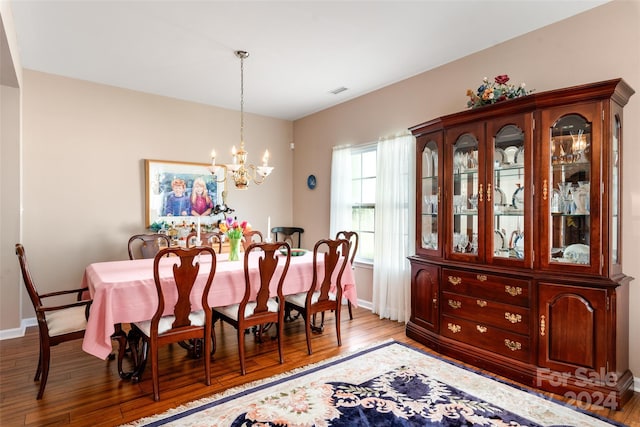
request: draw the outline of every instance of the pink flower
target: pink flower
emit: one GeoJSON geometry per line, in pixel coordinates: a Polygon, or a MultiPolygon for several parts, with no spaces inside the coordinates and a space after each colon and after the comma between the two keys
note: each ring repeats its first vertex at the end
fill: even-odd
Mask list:
{"type": "Polygon", "coordinates": [[[510,80],[508,75],[497,75],[494,80],[498,84],[505,84],[510,80]]]}

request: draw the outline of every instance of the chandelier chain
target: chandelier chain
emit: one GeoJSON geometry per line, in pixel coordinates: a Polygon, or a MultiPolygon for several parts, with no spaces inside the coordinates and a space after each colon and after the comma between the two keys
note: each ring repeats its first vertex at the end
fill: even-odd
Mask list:
{"type": "Polygon", "coordinates": [[[240,143],[242,148],[244,147],[244,58],[243,56],[240,57],[241,67],[240,92],[240,117],[241,121],[240,126],[240,133],[241,139],[240,143]]]}

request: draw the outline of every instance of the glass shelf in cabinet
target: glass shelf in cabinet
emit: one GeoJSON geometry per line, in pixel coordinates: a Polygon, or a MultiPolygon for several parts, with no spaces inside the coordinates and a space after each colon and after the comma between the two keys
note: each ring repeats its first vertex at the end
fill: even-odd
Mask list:
{"type": "Polygon", "coordinates": [[[555,212],[551,212],[552,217],[586,217],[590,216],[590,212],[582,213],[571,213],[555,212]]]}
{"type": "Polygon", "coordinates": [[[569,164],[552,164],[552,168],[554,172],[562,172],[566,175],[572,175],[576,173],[583,172],[587,173],[591,171],[590,163],[573,163],[569,164]]]}
{"type": "Polygon", "coordinates": [[[517,167],[519,168],[503,169],[498,169],[494,170],[496,176],[502,178],[500,179],[513,178],[522,179],[524,171],[524,167],[517,167]]]}
{"type": "Polygon", "coordinates": [[[499,163],[495,162],[494,166],[494,170],[499,171],[503,171],[522,170],[526,167],[522,164],[501,163],[499,163]]]}
{"type": "Polygon", "coordinates": [[[494,212],[494,216],[505,216],[503,217],[512,216],[524,216],[524,212],[523,210],[511,209],[504,209],[510,207],[508,206],[505,207],[503,207],[503,210],[499,212],[494,212]]]}
{"type": "Polygon", "coordinates": [[[474,169],[463,169],[454,171],[453,175],[456,177],[472,175],[477,175],[478,173],[478,169],[476,168],[472,168],[474,169]]]}

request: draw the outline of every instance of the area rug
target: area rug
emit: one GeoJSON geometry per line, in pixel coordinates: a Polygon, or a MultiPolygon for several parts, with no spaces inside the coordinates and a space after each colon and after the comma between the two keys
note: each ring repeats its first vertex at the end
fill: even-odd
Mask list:
{"type": "Polygon", "coordinates": [[[389,341],[351,354],[229,390],[152,417],[141,419],[127,426],[308,426],[499,426],[557,426],[596,427],[622,425],[581,411],[574,407],[525,390],[438,358],[403,343],[389,341]]]}

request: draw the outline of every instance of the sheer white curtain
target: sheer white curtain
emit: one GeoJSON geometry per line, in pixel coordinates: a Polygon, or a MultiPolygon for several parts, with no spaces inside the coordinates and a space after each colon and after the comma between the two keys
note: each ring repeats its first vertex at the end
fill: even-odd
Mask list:
{"type": "Polygon", "coordinates": [[[352,183],[351,168],[352,164],[350,146],[337,146],[333,148],[331,174],[330,226],[330,237],[333,239],[338,231],[352,229],[352,183]]]}
{"type": "Polygon", "coordinates": [[[379,141],[377,149],[375,236],[373,288],[373,312],[379,314],[380,318],[387,318],[407,323],[410,317],[410,265],[406,257],[414,253],[414,238],[415,222],[413,213],[415,209],[415,140],[413,136],[405,134],[379,141]]]}

